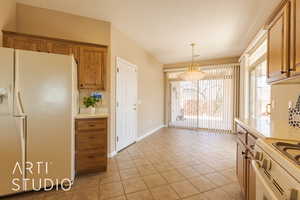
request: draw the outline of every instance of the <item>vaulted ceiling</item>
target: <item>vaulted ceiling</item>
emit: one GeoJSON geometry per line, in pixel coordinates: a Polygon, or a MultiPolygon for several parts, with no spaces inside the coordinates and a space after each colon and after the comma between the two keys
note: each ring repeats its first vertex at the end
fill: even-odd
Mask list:
{"type": "Polygon", "coordinates": [[[200,55],[197,59],[208,59],[224,57],[239,56],[262,26],[275,7],[279,4],[280,0],[17,0],[18,2],[34,6],[56,10],[111,22],[113,26],[135,41],[164,64],[178,62],[186,61],[190,59],[191,50],[189,44],[193,42],[197,43],[196,53],[200,55]]]}

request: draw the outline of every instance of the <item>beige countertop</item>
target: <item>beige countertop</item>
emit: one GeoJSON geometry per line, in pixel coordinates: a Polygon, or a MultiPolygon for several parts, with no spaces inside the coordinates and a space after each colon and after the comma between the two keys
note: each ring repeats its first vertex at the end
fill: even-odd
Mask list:
{"type": "Polygon", "coordinates": [[[264,120],[244,119],[235,119],[236,122],[253,134],[260,138],[273,138],[282,139],[295,140],[299,140],[300,142],[300,129],[291,127],[285,122],[277,120],[278,121],[272,120],[268,120],[270,121],[264,120]]]}
{"type": "Polygon", "coordinates": [[[97,113],[93,115],[91,114],[77,114],[75,117],[75,119],[91,119],[95,118],[93,119],[98,118],[107,118],[109,117],[108,113],[97,113]]]}

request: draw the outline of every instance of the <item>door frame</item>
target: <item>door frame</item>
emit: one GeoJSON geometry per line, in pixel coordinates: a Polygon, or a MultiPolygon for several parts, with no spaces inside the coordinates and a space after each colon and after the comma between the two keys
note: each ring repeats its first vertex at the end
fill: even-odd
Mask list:
{"type": "Polygon", "coordinates": [[[118,149],[118,128],[117,130],[118,123],[117,119],[118,113],[118,108],[117,110],[118,104],[118,99],[119,75],[119,71],[120,63],[122,62],[131,66],[136,70],[136,83],[137,89],[136,110],[136,118],[135,116],[136,121],[135,125],[136,131],[136,135],[133,137],[135,137],[134,142],[136,142],[138,138],[138,66],[134,64],[133,64],[126,60],[120,57],[116,56],[116,62],[115,73],[116,77],[115,98],[115,136],[115,147],[116,153],[117,153],[123,149],[125,148],[118,149]]]}

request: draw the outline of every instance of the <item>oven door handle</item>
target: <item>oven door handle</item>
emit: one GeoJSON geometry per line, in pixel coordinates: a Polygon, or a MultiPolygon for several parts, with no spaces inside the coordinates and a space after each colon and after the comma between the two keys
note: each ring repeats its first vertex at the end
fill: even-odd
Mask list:
{"type": "Polygon", "coordinates": [[[272,200],[279,200],[277,196],[272,189],[271,186],[270,186],[262,175],[260,171],[259,166],[255,160],[252,160],[252,163],[251,163],[254,170],[255,171],[256,179],[259,179],[256,181],[261,181],[259,182],[264,185],[262,186],[268,191],[266,191],[269,196],[270,196],[272,200]]]}

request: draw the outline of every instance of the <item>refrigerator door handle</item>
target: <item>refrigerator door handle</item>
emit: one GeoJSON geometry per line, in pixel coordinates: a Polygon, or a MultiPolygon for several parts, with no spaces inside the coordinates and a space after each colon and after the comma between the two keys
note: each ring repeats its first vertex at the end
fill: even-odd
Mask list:
{"type": "Polygon", "coordinates": [[[14,112],[14,116],[17,117],[24,117],[26,116],[24,112],[24,108],[22,103],[21,94],[18,90],[18,92],[16,92],[16,102],[18,110],[17,114],[15,110],[12,112],[14,112]]]}
{"type": "Polygon", "coordinates": [[[24,141],[26,141],[27,133],[27,117],[25,116],[23,117],[22,118],[22,137],[24,141]]]}
{"type": "Polygon", "coordinates": [[[13,101],[14,103],[12,92],[13,94],[13,86],[11,85],[9,85],[7,97],[8,97],[8,109],[10,110],[8,110],[10,114],[11,115],[15,114],[13,112],[13,101]]]}
{"type": "Polygon", "coordinates": [[[21,134],[20,132],[20,136],[23,142],[27,141],[26,140],[27,134],[27,117],[25,116],[21,116],[22,115],[18,116],[14,116],[15,119],[19,121],[21,121],[21,126],[20,123],[18,126],[17,124],[19,131],[20,129],[21,134]]]}
{"type": "Polygon", "coordinates": [[[24,114],[24,108],[22,102],[21,95],[19,91],[17,92],[18,98],[18,102],[20,110],[22,114],[23,116],[24,114]]]}
{"type": "Polygon", "coordinates": [[[22,158],[22,178],[25,179],[26,177],[25,164],[27,159],[26,157],[26,153],[27,135],[27,117],[25,116],[15,116],[15,118],[17,121],[17,125],[20,133],[19,135],[21,140],[22,158]]]}

